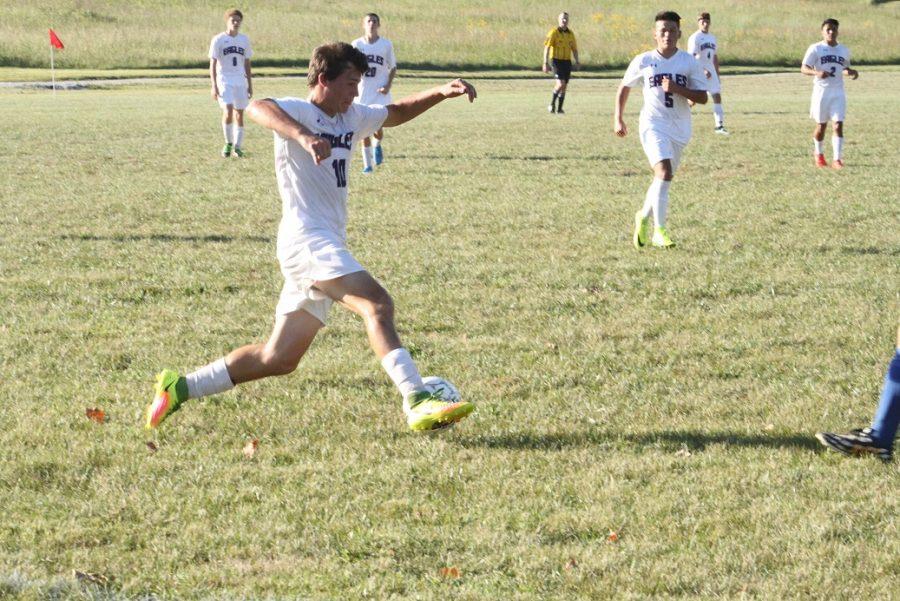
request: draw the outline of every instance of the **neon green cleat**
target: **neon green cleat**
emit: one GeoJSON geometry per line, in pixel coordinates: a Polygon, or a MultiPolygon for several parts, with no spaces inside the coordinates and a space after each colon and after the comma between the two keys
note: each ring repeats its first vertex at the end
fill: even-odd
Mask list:
{"type": "Polygon", "coordinates": [[[656,227],[652,237],[651,242],[654,247],[669,248],[674,247],[675,243],[670,239],[665,228],[663,227],[656,227]]]}
{"type": "Polygon", "coordinates": [[[146,429],[152,429],[158,427],[167,417],[179,409],[188,396],[188,392],[186,379],[173,370],[165,369],[156,375],[155,394],[153,401],[146,409],[146,429]]]}
{"type": "Polygon", "coordinates": [[[233,149],[235,156],[239,158],[243,158],[245,155],[242,149],[236,146],[233,149]]]}
{"type": "Polygon", "coordinates": [[[233,147],[231,143],[226,143],[223,147],[221,153],[222,158],[227,158],[231,155],[233,147]]]}
{"type": "Polygon", "coordinates": [[[403,407],[409,427],[415,431],[425,431],[441,429],[450,426],[466,417],[474,411],[474,404],[461,400],[453,402],[447,401],[427,391],[420,391],[412,394],[404,400],[403,407]]]}
{"type": "Polygon", "coordinates": [[[635,212],[635,221],[633,237],[633,245],[638,249],[646,246],[649,232],[650,224],[649,217],[643,217],[641,211],[635,212]]]}

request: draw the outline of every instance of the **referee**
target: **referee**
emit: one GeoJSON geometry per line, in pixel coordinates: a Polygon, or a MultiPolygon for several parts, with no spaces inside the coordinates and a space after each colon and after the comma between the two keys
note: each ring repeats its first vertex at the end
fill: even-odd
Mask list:
{"type": "Polygon", "coordinates": [[[574,33],[568,27],[569,16],[567,12],[561,12],[558,17],[559,26],[552,29],[548,34],[544,44],[543,62],[542,71],[549,74],[551,66],[556,79],[552,100],[548,108],[549,113],[564,114],[563,105],[567,86],[573,66],[573,58],[575,67],[579,66],[577,47],[574,33]]]}

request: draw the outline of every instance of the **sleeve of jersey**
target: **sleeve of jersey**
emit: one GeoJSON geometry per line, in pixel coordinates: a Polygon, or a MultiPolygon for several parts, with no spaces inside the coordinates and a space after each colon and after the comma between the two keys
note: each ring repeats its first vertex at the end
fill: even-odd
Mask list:
{"type": "Polygon", "coordinates": [[[388,115],[388,111],[386,107],[381,105],[365,105],[354,103],[351,110],[356,112],[355,116],[358,120],[358,124],[354,129],[356,132],[356,136],[363,138],[371,136],[381,128],[388,115]]]}
{"type": "Polygon", "coordinates": [[[554,45],[556,30],[552,29],[547,35],[545,39],[544,46],[547,47],[551,47],[554,45]]]}
{"type": "Polygon", "coordinates": [[[299,98],[293,97],[287,97],[283,98],[271,99],[293,119],[299,122],[303,123],[303,116],[308,106],[308,102],[299,98]]]}
{"type": "Polygon", "coordinates": [[[815,67],[816,60],[815,45],[811,45],[806,52],[803,59],[803,65],[810,67],[815,67]]]}
{"type": "Polygon", "coordinates": [[[696,42],[697,38],[696,34],[690,36],[687,47],[687,52],[694,56],[697,52],[697,44],[696,42]]]}
{"type": "Polygon", "coordinates": [[[217,37],[214,37],[212,40],[210,45],[208,59],[214,59],[218,60],[217,51],[217,37]]]}
{"type": "Polygon", "coordinates": [[[246,59],[250,59],[253,55],[253,51],[248,37],[246,40],[246,46],[247,44],[245,56],[246,59]]]}
{"type": "Polygon", "coordinates": [[[643,77],[641,73],[641,61],[642,55],[639,55],[631,61],[622,80],[622,85],[631,88],[640,84],[643,77]]]}
{"type": "Polygon", "coordinates": [[[574,37],[574,33],[571,38],[571,49],[573,52],[577,52],[577,44],[575,36],[574,37]]]}
{"type": "Polygon", "coordinates": [[[387,59],[388,61],[388,70],[397,68],[397,64],[393,46],[391,42],[388,45],[387,59]]]}
{"type": "Polygon", "coordinates": [[[847,61],[845,66],[843,67],[846,69],[851,68],[851,54],[849,48],[847,50],[847,61]]]}

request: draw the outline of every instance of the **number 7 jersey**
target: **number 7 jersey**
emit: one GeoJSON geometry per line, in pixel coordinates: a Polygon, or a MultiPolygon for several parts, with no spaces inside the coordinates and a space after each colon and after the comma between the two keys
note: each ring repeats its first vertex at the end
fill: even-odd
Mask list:
{"type": "Polygon", "coordinates": [[[686,98],[677,94],[664,92],[662,85],[665,77],[682,86],[694,90],[706,90],[706,79],[702,69],[696,59],[689,53],[678,49],[668,60],[655,49],[636,56],[631,62],[622,80],[622,84],[631,88],[635,87],[643,81],[643,105],[640,115],[640,130],[653,129],[670,137],[679,144],[686,144],[691,136],[691,110],[686,98]]]}
{"type": "Polygon", "coordinates": [[[810,45],[803,59],[803,64],[819,71],[829,72],[830,76],[825,78],[813,77],[814,88],[820,88],[824,90],[843,90],[843,70],[850,67],[850,50],[842,44],[831,46],[823,41],[810,45]]]}

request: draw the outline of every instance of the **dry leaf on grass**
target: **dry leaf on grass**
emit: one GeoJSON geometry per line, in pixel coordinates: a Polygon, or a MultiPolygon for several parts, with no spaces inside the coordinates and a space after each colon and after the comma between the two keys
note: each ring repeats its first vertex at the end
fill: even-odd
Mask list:
{"type": "Polygon", "coordinates": [[[147,440],[146,445],[150,452],[153,453],[157,451],[158,447],[156,443],[152,441],[148,441],[147,440]]]}
{"type": "Polygon", "coordinates": [[[607,539],[610,542],[617,542],[620,538],[618,533],[610,529],[607,539]]]}
{"type": "Polygon", "coordinates": [[[95,422],[102,424],[106,421],[106,414],[102,409],[98,408],[86,408],[85,413],[87,418],[95,422]]]}
{"type": "Polygon", "coordinates": [[[79,582],[86,583],[102,586],[108,585],[114,578],[109,577],[102,574],[89,572],[82,572],[77,570],[73,570],[73,575],[79,582]]]}
{"type": "Polygon", "coordinates": [[[459,568],[455,566],[449,567],[444,567],[440,569],[440,573],[441,577],[448,579],[457,579],[461,577],[461,572],[459,568]]]}
{"type": "Polygon", "coordinates": [[[574,558],[570,558],[566,563],[563,568],[567,570],[572,570],[576,568],[577,568],[578,564],[577,560],[574,558]]]}
{"type": "Polygon", "coordinates": [[[253,458],[258,448],[259,444],[259,440],[254,438],[248,441],[243,448],[243,453],[245,457],[249,459],[253,458]]]}

